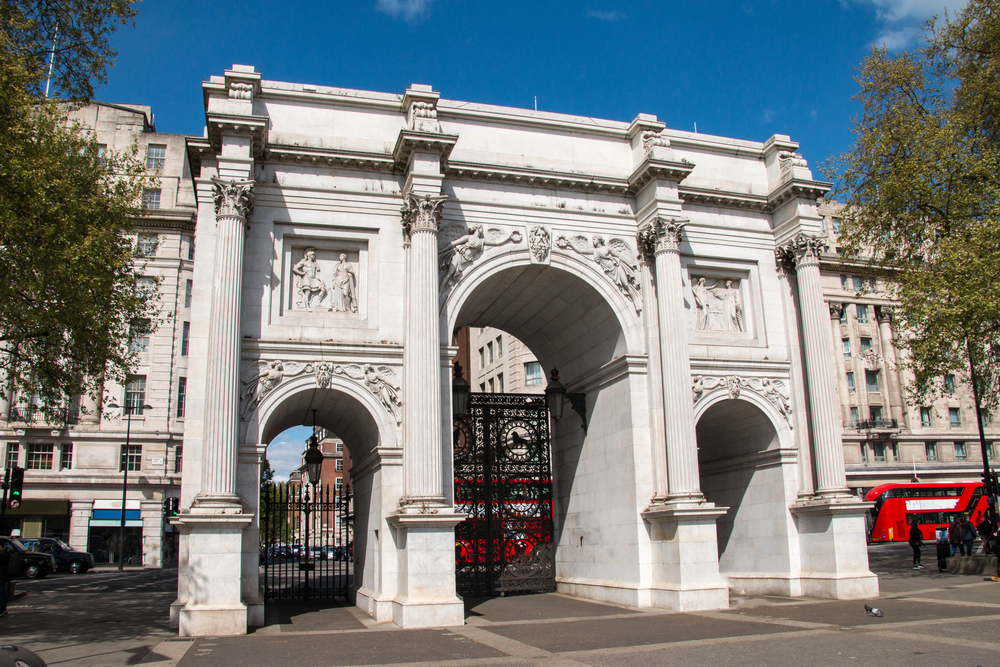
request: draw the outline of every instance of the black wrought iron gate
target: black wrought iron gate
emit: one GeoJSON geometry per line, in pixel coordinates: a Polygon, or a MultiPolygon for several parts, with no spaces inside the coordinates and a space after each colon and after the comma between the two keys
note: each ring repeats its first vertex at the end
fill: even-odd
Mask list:
{"type": "Polygon", "coordinates": [[[353,520],[350,491],[345,485],[339,492],[331,488],[321,488],[317,491],[304,485],[272,484],[261,490],[261,545],[260,554],[261,578],[267,600],[284,599],[346,598],[353,573],[353,520]]]}
{"type": "Polygon", "coordinates": [[[456,527],[456,571],[458,593],[467,597],[486,597],[516,593],[554,591],[553,515],[548,412],[543,395],[472,393],[469,398],[468,414],[454,423],[455,508],[470,516],[456,527]]]}

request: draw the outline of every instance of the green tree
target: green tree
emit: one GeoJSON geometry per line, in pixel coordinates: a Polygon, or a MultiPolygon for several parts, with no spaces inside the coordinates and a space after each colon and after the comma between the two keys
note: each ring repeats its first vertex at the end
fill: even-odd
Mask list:
{"type": "Polygon", "coordinates": [[[970,0],[966,8],[952,19],[928,21],[923,47],[894,54],[876,47],[860,67],[858,99],[864,109],[854,125],[856,140],[851,150],[828,163],[826,172],[838,181],[833,194],[849,206],[843,212],[840,241],[846,262],[861,263],[883,277],[895,301],[903,363],[915,378],[908,388],[913,403],[944,392],[943,375],[952,373],[971,381],[980,407],[993,412],[1000,400],[1000,112],[1000,4],[994,0],[970,0]]]}
{"type": "Polygon", "coordinates": [[[137,361],[125,344],[130,335],[145,335],[156,325],[155,283],[139,289],[132,238],[138,220],[143,218],[142,191],[151,184],[135,151],[101,153],[91,132],[68,119],[68,111],[92,95],[94,82],[101,83],[115,55],[108,45],[108,36],[136,13],[129,2],[86,0],[19,2],[0,2],[0,166],[0,370],[4,370],[7,387],[19,394],[37,396],[50,418],[56,419],[67,397],[84,394],[99,395],[102,376],[122,381],[137,361]],[[49,100],[42,96],[54,47],[52,90],[68,98],[49,100]]]}

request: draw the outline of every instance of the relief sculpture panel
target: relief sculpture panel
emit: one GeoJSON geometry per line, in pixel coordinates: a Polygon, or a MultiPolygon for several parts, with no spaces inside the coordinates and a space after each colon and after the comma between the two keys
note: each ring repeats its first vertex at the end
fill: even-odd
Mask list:
{"type": "Polygon", "coordinates": [[[293,287],[289,305],[292,311],[313,312],[357,313],[359,301],[357,269],[357,264],[352,261],[348,253],[331,250],[318,251],[312,246],[293,250],[293,257],[300,257],[291,267],[293,287]]]}
{"type": "Polygon", "coordinates": [[[738,279],[718,279],[692,275],[692,291],[696,311],[695,329],[701,331],[740,332],[748,331],[741,293],[742,289],[742,281],[738,279]]]}

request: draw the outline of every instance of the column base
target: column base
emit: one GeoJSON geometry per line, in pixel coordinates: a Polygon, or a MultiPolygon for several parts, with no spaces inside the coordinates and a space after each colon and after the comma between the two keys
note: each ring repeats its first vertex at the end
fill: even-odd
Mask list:
{"type": "Polygon", "coordinates": [[[801,578],[802,594],[807,596],[840,599],[863,599],[877,597],[879,593],[878,578],[869,570],[864,515],[870,505],[849,495],[830,495],[797,502],[790,508],[798,530],[801,556],[801,578]]]}
{"type": "Polygon", "coordinates": [[[248,608],[242,604],[231,606],[193,605],[187,604],[179,611],[179,636],[195,637],[204,636],[233,636],[246,634],[248,625],[248,608]]]}
{"type": "Polygon", "coordinates": [[[681,500],[652,505],[641,514],[649,524],[653,557],[652,569],[653,579],[648,591],[651,606],[682,611],[725,609],[729,607],[729,589],[719,570],[716,521],[729,508],[717,507],[712,503],[681,500]]]}
{"type": "Polygon", "coordinates": [[[401,628],[445,627],[464,625],[464,602],[455,594],[455,548],[454,527],[466,518],[465,514],[456,513],[450,508],[433,509],[429,514],[400,513],[388,517],[387,521],[397,532],[396,543],[401,555],[397,596],[391,601],[392,619],[401,628]]]}

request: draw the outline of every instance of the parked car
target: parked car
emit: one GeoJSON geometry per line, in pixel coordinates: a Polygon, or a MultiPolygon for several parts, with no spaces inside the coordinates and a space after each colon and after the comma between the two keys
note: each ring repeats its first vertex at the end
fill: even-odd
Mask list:
{"type": "Polygon", "coordinates": [[[0,547],[10,552],[12,557],[12,567],[16,568],[15,576],[24,576],[30,579],[40,579],[45,577],[56,569],[56,562],[53,555],[29,551],[18,539],[10,537],[0,537],[0,547]]]}
{"type": "Polygon", "coordinates": [[[20,538],[20,542],[30,551],[49,554],[54,557],[57,569],[75,574],[81,574],[94,567],[94,559],[92,554],[75,550],[59,538],[20,538]]]}

